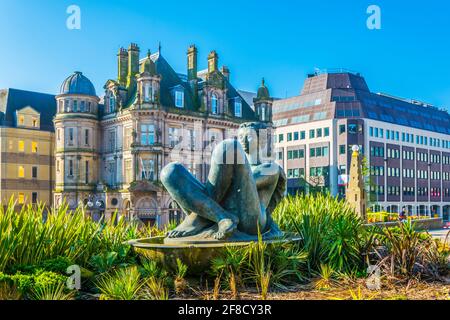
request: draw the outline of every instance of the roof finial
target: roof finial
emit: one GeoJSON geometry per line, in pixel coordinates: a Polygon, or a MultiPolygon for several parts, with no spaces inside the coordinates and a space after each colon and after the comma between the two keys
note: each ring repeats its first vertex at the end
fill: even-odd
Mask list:
{"type": "Polygon", "coordinates": [[[151,51],[149,48],[147,54],[148,58],[152,57],[151,56],[151,51]]]}
{"type": "Polygon", "coordinates": [[[161,46],[161,41],[159,41],[158,53],[161,54],[162,44],[161,46]]]}
{"type": "Polygon", "coordinates": [[[262,86],[265,87],[265,79],[263,76],[262,81],[262,86]]]}

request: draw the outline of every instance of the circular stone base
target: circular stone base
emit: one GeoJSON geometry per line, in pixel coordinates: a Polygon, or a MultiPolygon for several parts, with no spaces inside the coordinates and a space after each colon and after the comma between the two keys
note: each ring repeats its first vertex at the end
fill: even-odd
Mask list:
{"type": "MultiPolygon", "coordinates": [[[[258,241],[258,239],[246,241],[241,239],[234,241],[227,240],[225,241],[219,241],[215,240],[194,238],[168,239],[160,237],[146,239],[134,240],[128,242],[139,255],[147,259],[156,261],[173,270],[176,270],[178,258],[188,266],[188,274],[195,275],[203,274],[209,269],[211,261],[221,255],[228,247],[244,247],[250,245],[250,243],[258,241]]],[[[264,243],[271,244],[294,243],[302,240],[297,236],[288,237],[269,240],[264,239],[264,243]]]]}

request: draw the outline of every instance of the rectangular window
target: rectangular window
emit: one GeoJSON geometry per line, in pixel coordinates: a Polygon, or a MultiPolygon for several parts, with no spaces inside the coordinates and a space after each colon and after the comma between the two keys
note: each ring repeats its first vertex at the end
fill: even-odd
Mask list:
{"type": "Polygon", "coordinates": [[[69,160],[69,166],[68,175],[69,177],[73,177],[73,168],[74,170],[73,165],[73,160],[69,160]]]}
{"type": "Polygon", "coordinates": [[[316,155],[316,149],[314,148],[310,148],[310,157],[315,157],[316,155]]]}
{"type": "Polygon", "coordinates": [[[321,138],[323,134],[323,130],[321,129],[317,129],[317,138],[321,138]]]}
{"type": "Polygon", "coordinates": [[[32,195],[32,204],[37,204],[38,202],[38,194],[37,192],[33,192],[32,195]]]}
{"type": "Polygon", "coordinates": [[[306,138],[306,132],[305,131],[301,131],[300,134],[300,138],[301,140],[305,140],[306,138]]]}
{"type": "Polygon", "coordinates": [[[19,166],[18,169],[18,178],[25,178],[25,170],[24,166],[19,166]]]}
{"type": "Polygon", "coordinates": [[[184,108],[184,92],[180,91],[176,91],[175,94],[175,106],[179,108],[184,108]]]}
{"type": "Polygon", "coordinates": [[[155,141],[155,129],[154,125],[146,124],[142,125],[141,126],[141,144],[144,146],[154,145],[155,141]]]}
{"type": "Polygon", "coordinates": [[[287,155],[288,153],[288,160],[292,160],[293,158],[293,151],[288,151],[287,155]]]}
{"type": "Polygon", "coordinates": [[[288,133],[287,136],[287,141],[289,142],[293,140],[293,134],[292,133],[288,133]]]}
{"type": "Polygon", "coordinates": [[[309,138],[311,139],[315,138],[315,130],[311,129],[313,130],[310,130],[309,134],[309,138]]]}
{"type": "Polygon", "coordinates": [[[111,131],[109,132],[108,143],[108,149],[110,152],[114,152],[116,148],[116,133],[115,131],[111,131]]]}
{"type": "Polygon", "coordinates": [[[19,140],[18,143],[18,151],[21,152],[25,152],[25,142],[23,140],[19,140]]]}
{"type": "Polygon", "coordinates": [[[283,142],[284,140],[284,135],[283,134],[279,134],[278,142],[279,140],[279,142],[283,142]]]}
{"type": "Polygon", "coordinates": [[[346,126],[344,125],[340,125],[339,128],[339,134],[342,134],[346,132],[346,126]]]}
{"type": "Polygon", "coordinates": [[[69,128],[69,145],[73,145],[74,141],[74,130],[73,128],[69,128]]]}
{"type": "Polygon", "coordinates": [[[298,141],[299,139],[299,132],[295,132],[294,135],[294,141],[298,141]]]}
{"type": "Polygon", "coordinates": [[[38,143],[34,141],[32,143],[32,153],[38,153],[38,143]]]}
{"type": "Polygon", "coordinates": [[[37,179],[38,177],[38,167],[34,166],[32,168],[32,177],[33,179],[37,179]]]}
{"type": "Polygon", "coordinates": [[[18,203],[19,205],[23,205],[25,202],[25,197],[24,193],[19,193],[18,196],[18,203]]]}
{"type": "Polygon", "coordinates": [[[90,145],[89,140],[90,140],[89,133],[89,129],[85,129],[85,145],[88,146],[90,145]]]}
{"type": "Polygon", "coordinates": [[[189,146],[188,146],[190,150],[195,150],[196,142],[196,134],[195,130],[191,129],[189,131],[189,146]]]}
{"type": "Polygon", "coordinates": [[[330,130],[328,127],[324,129],[324,135],[325,137],[329,137],[330,135],[330,130]]]}
{"type": "Polygon", "coordinates": [[[152,159],[142,159],[141,162],[141,176],[142,180],[146,180],[153,181],[154,179],[154,160],[152,159]]]}
{"type": "Polygon", "coordinates": [[[19,116],[19,120],[18,122],[19,126],[24,126],[25,122],[25,120],[24,116],[20,115],[22,116],[19,116]]]}
{"type": "Polygon", "coordinates": [[[89,174],[90,169],[89,165],[89,161],[86,161],[85,164],[85,184],[89,184],[89,176],[90,172],[89,174]]]}
{"type": "Polygon", "coordinates": [[[240,101],[236,101],[235,104],[235,116],[238,117],[242,117],[242,102],[240,101]]]}
{"type": "Polygon", "coordinates": [[[170,147],[174,148],[179,142],[179,139],[178,128],[169,128],[169,141],[170,147]]]}
{"type": "Polygon", "coordinates": [[[346,153],[346,145],[340,145],[339,148],[339,154],[341,155],[345,155],[346,153]]]}

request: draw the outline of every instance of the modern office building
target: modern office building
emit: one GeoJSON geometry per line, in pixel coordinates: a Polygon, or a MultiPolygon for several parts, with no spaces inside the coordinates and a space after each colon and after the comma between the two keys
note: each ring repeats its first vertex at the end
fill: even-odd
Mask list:
{"type": "Polygon", "coordinates": [[[133,44],[127,49],[120,49],[118,55],[118,78],[106,81],[103,101],[99,98],[91,81],[80,72],[76,72],[65,80],[57,97],[57,113],[54,119],[56,138],[56,188],[53,200],[57,206],[66,201],[72,209],[83,203],[93,215],[110,215],[116,211],[131,218],[135,217],[153,225],[162,226],[170,221],[180,222],[181,212],[160,183],[160,173],[163,167],[173,161],[181,161],[200,181],[205,181],[209,172],[208,164],[212,150],[218,142],[235,136],[240,123],[259,120],[271,123],[271,100],[264,82],[254,100],[254,109],[249,105],[250,93],[244,98],[230,83],[230,70],[226,67],[219,68],[219,60],[216,51],[209,53],[206,70],[198,70],[197,48],[192,45],[187,51],[187,74],[176,73],[161,53],[161,48],[156,54],[147,54],[141,59],[139,46],[133,44]]]}
{"type": "Polygon", "coordinates": [[[319,72],[309,75],[299,96],[274,101],[273,114],[278,162],[285,168],[288,176],[288,189],[290,193],[304,192],[313,187],[326,187],[335,195],[345,196],[351,157],[351,146],[358,145],[366,159],[367,173],[367,187],[370,198],[370,205],[373,210],[386,210],[390,212],[398,212],[406,208],[410,214],[427,215],[439,215],[448,221],[450,206],[450,115],[445,111],[420,101],[402,99],[384,94],[371,92],[365,80],[360,74],[342,70],[319,72]]]}
{"type": "Polygon", "coordinates": [[[56,110],[56,103],[55,96],[51,95],[13,89],[0,90],[0,200],[3,205],[7,205],[9,200],[13,195],[19,205],[42,202],[52,206],[52,191],[54,187],[55,176],[54,167],[54,128],[52,120],[56,110]]]}

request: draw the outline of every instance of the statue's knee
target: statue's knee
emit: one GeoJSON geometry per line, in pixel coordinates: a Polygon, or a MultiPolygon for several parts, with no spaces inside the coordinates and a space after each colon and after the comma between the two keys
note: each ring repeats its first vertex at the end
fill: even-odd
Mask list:
{"type": "Polygon", "coordinates": [[[180,174],[182,169],[184,169],[183,165],[182,164],[177,162],[173,162],[164,167],[161,172],[161,179],[162,183],[166,185],[169,184],[169,185],[176,181],[180,174]]]}
{"type": "Polygon", "coordinates": [[[212,156],[214,162],[221,164],[225,161],[224,165],[225,164],[235,164],[236,158],[239,164],[245,159],[245,152],[241,145],[237,140],[232,139],[228,139],[221,142],[215,149],[212,156]]]}

